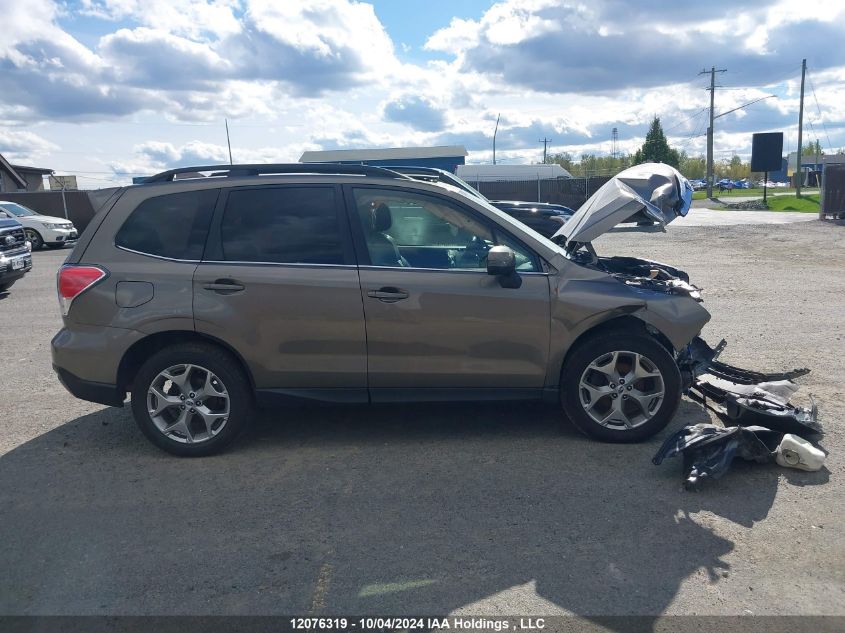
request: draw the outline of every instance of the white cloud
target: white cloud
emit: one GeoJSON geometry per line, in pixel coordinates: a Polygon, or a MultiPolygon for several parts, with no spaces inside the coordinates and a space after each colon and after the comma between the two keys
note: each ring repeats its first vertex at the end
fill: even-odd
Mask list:
{"type": "Polygon", "coordinates": [[[219,37],[240,32],[239,13],[241,2],[236,0],[81,0],[80,14],[114,21],[130,21],[159,30],[195,38],[210,36],[219,37]]]}
{"type": "MultiPolygon", "coordinates": [[[[552,138],[552,151],[608,151],[611,128],[618,127],[623,150],[638,146],[653,115],[660,115],[672,143],[691,152],[701,151],[707,94],[697,73],[703,65],[727,66],[730,72],[720,78],[731,89],[717,92],[717,110],[722,112],[772,92],[779,96],[718,120],[718,148],[747,149],[752,131],[783,129],[792,134],[797,120],[797,77],[800,58],[809,57],[815,97],[808,86],[805,137],[830,135],[834,146],[845,145],[845,53],[834,44],[845,35],[842,2],[808,0],[797,13],[787,1],[752,0],[738,9],[732,0],[711,0],[705,17],[691,2],[598,0],[588,3],[551,0],[504,0],[471,19],[456,18],[427,38],[424,48],[434,60],[412,62],[412,49],[397,59],[393,41],[370,4],[348,0],[285,1],[249,0],[83,0],[80,7],[39,0],[24,3],[0,0],[5,29],[0,48],[0,125],[15,130],[38,123],[40,133],[67,122],[93,122],[114,132],[100,134],[99,164],[85,154],[90,132],[55,138],[78,154],[51,163],[57,166],[145,173],[192,162],[228,162],[222,119],[229,118],[236,161],[296,160],[304,149],[451,143],[467,145],[471,160],[489,159],[496,116],[501,114],[496,158],[513,161],[538,160],[542,150],[538,138],[552,138]],[[82,14],[107,32],[101,38],[74,37],[76,18],[82,14]]],[[[37,139],[17,136],[46,158],[56,151],[37,139]]]]}
{"type": "Polygon", "coordinates": [[[10,162],[27,163],[36,162],[52,152],[61,149],[58,145],[49,141],[34,133],[25,130],[7,129],[0,127],[0,151],[10,162]]]}

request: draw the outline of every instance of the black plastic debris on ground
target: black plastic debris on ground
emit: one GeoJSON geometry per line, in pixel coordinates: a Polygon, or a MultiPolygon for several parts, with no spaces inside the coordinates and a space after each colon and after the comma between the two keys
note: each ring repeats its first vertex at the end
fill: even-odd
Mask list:
{"type": "Polygon", "coordinates": [[[788,399],[799,389],[792,379],[808,374],[810,369],[797,369],[782,373],[764,373],[743,369],[719,362],[717,358],[726,345],[724,339],[713,349],[701,337],[696,337],[679,356],[678,361],[686,394],[716,412],[720,417],[733,425],[760,425],[772,430],[793,434],[806,438],[818,435],[823,431],[817,419],[817,409],[814,402],[810,407],[796,407],[788,399]]]}
{"type": "Polygon", "coordinates": [[[661,464],[663,460],[681,454],[683,458],[683,468],[684,486],[688,489],[695,489],[703,479],[719,479],[729,468],[733,459],[737,457],[762,463],[773,462],[773,456],[784,435],[780,432],[757,426],[742,427],[736,426],[726,428],[711,424],[696,424],[684,428],[667,438],[652,460],[655,465],[661,464]]]}

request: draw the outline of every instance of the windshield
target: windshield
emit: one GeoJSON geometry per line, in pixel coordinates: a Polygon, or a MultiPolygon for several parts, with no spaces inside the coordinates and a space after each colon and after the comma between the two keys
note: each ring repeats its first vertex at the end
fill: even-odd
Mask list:
{"type": "Polygon", "coordinates": [[[527,225],[494,206],[484,197],[475,196],[463,189],[445,182],[441,182],[437,185],[467,198],[477,204],[479,204],[492,211],[500,218],[510,225],[514,227],[519,231],[530,233],[532,237],[541,240],[556,251],[563,253],[564,251],[560,244],[556,243],[527,225]]]}
{"type": "Polygon", "coordinates": [[[0,208],[18,217],[33,216],[37,215],[35,212],[28,208],[18,204],[14,203],[0,203],[0,208]]]}
{"type": "Polygon", "coordinates": [[[467,193],[470,193],[488,202],[490,201],[475,188],[470,185],[465,181],[456,175],[447,172],[450,179],[454,181],[459,188],[463,188],[467,193]]]}

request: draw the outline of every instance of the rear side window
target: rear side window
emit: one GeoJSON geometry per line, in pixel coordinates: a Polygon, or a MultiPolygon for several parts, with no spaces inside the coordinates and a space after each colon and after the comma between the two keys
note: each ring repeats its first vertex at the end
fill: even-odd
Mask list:
{"type": "Polygon", "coordinates": [[[115,242],[117,246],[147,254],[176,259],[191,260],[201,260],[214,207],[218,194],[218,189],[186,192],[159,196],[145,200],[132,212],[116,235],[115,242]]]}
{"type": "Polygon", "coordinates": [[[221,227],[223,256],[226,261],[289,263],[344,264],[342,240],[339,228],[334,187],[270,187],[259,189],[235,190],[229,193],[221,227]]]}

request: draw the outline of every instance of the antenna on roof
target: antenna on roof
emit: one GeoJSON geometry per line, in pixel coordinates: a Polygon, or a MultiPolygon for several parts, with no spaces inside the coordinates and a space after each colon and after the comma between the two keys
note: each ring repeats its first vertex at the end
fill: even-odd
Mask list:
{"type": "Polygon", "coordinates": [[[233,164],[231,147],[229,134],[228,123],[227,119],[224,118],[225,127],[226,131],[227,142],[229,158],[229,164],[231,165],[233,164]]]}

